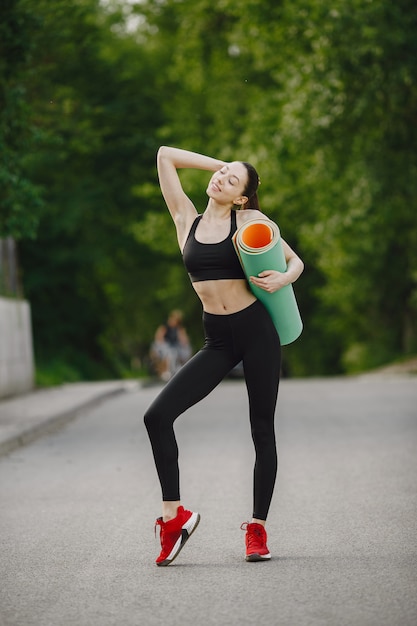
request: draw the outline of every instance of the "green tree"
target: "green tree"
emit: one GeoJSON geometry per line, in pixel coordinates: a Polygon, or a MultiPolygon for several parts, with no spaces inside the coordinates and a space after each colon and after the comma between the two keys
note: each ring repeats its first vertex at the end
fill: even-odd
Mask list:
{"type": "Polygon", "coordinates": [[[35,236],[39,210],[41,206],[41,196],[39,188],[28,175],[27,166],[28,153],[36,144],[37,139],[32,117],[33,110],[27,96],[27,84],[30,79],[33,44],[30,34],[37,25],[33,15],[28,12],[24,2],[17,0],[3,0],[0,9],[0,238],[12,236],[16,238],[35,236]]]}
{"type": "MultiPolygon", "coordinates": [[[[58,352],[77,374],[90,377],[125,372],[133,356],[145,356],[154,330],[171,308],[181,306],[196,345],[201,342],[201,308],[184,271],[172,224],[156,181],[155,156],[159,144],[171,144],[228,159],[251,160],[261,173],[261,208],[279,224],[284,237],[303,257],[307,268],[295,287],[305,325],[303,336],[285,350],[285,367],[291,375],[352,372],[416,350],[417,269],[416,176],[416,45],[417,8],[408,0],[391,3],[386,0],[335,0],[331,7],[316,0],[253,0],[210,2],[206,0],[148,0],[133,5],[120,2],[101,4],[97,0],[9,1],[5,45],[6,64],[0,65],[8,113],[2,116],[2,140],[7,154],[1,209],[3,234],[11,233],[12,216],[19,236],[33,234],[39,217],[38,240],[21,242],[25,292],[32,304],[38,361],[50,361],[58,352]],[[137,18],[137,29],[129,33],[126,15],[137,18]],[[18,54],[13,51],[12,41],[21,42],[18,54]],[[20,191],[15,180],[26,181],[20,191]],[[10,132],[12,122],[19,132],[10,132]]],[[[188,171],[181,173],[185,187],[200,211],[207,205],[204,190],[207,173],[188,171]]]]}
{"type": "Polygon", "coordinates": [[[321,5],[318,13],[307,12],[304,19],[294,23],[297,40],[303,44],[306,51],[302,59],[294,105],[287,104],[287,126],[298,128],[310,154],[311,172],[301,165],[299,182],[309,193],[315,211],[302,228],[301,245],[314,254],[324,279],[318,291],[320,319],[327,314],[331,330],[330,339],[336,338],[339,349],[339,368],[350,371],[372,366],[416,349],[416,269],[417,217],[412,207],[416,199],[416,130],[413,118],[417,103],[416,77],[417,73],[415,30],[417,25],[417,11],[413,3],[357,2],[353,5],[342,0],[328,9],[321,5]]]}
{"type": "Polygon", "coordinates": [[[34,96],[35,120],[45,135],[41,148],[31,156],[30,177],[44,188],[45,203],[36,241],[24,241],[21,246],[25,291],[32,304],[36,355],[39,364],[51,361],[57,355],[72,367],[74,374],[90,377],[114,375],[129,367],[129,359],[149,341],[150,327],[156,323],[153,311],[159,303],[151,288],[166,262],[163,253],[158,256],[136,238],[132,225],[146,219],[147,212],[158,207],[158,202],[149,191],[155,178],[155,129],[159,124],[158,103],[152,90],[153,62],[147,53],[131,38],[116,31],[122,17],[118,12],[106,16],[94,0],[84,0],[74,4],[62,0],[54,3],[40,2],[32,8],[42,26],[33,36],[37,53],[30,90],[34,96]],[[140,185],[141,181],[149,181],[148,187],[140,185]]]}
{"type": "Polygon", "coordinates": [[[416,199],[416,131],[413,119],[416,108],[416,7],[407,0],[396,3],[340,0],[330,6],[311,0],[255,3],[248,0],[238,4],[226,1],[210,7],[207,1],[176,3],[147,2],[149,20],[156,26],[161,45],[166,39],[171,55],[167,60],[166,89],[172,95],[166,103],[165,137],[170,141],[228,158],[246,158],[254,161],[261,173],[263,208],[279,224],[286,239],[300,252],[308,267],[297,288],[306,328],[303,337],[286,352],[291,371],[300,373],[349,371],[375,365],[402,353],[416,349],[416,213],[411,209],[416,199]]]}

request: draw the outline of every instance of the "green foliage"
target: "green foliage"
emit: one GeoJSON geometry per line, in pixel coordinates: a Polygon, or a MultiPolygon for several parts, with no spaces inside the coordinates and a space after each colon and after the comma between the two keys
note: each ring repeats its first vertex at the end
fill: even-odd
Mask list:
{"type": "Polygon", "coordinates": [[[290,370],[297,373],[350,371],[377,364],[416,347],[416,288],[417,216],[412,208],[416,202],[416,137],[415,112],[417,103],[416,8],[412,3],[352,2],[340,0],[330,6],[313,2],[261,3],[255,12],[251,2],[240,3],[237,9],[232,2],[220,2],[210,11],[204,12],[205,3],[182,2],[182,15],[189,15],[174,32],[172,67],[176,82],[181,85],[166,113],[171,122],[171,141],[175,142],[199,138],[215,154],[255,160],[263,182],[261,192],[264,209],[279,223],[284,236],[306,260],[306,273],[296,286],[306,327],[303,337],[286,351],[290,370]],[[230,74],[227,83],[222,77],[224,71],[230,74]]]}
{"type": "Polygon", "coordinates": [[[43,26],[37,40],[37,68],[31,88],[39,95],[35,105],[36,120],[43,132],[43,143],[31,161],[31,174],[44,188],[45,207],[42,212],[37,240],[22,242],[21,251],[26,295],[32,304],[36,350],[42,363],[58,351],[66,351],[66,358],[84,377],[116,376],[135,350],[143,351],[142,345],[150,338],[149,322],[156,299],[147,286],[156,281],[161,258],[153,266],[143,265],[148,251],[134,239],[131,224],[146,218],[147,212],[159,204],[137,185],[146,180],[155,185],[155,128],[158,123],[158,105],[150,88],[153,69],[152,62],[133,40],[112,35],[110,29],[117,16],[105,17],[94,1],[71,3],[61,0],[52,4],[40,1],[33,9],[43,26]],[[78,354],[88,355],[89,359],[78,359],[78,354]]]}
{"type": "Polygon", "coordinates": [[[78,382],[84,379],[82,375],[73,365],[70,365],[67,359],[63,360],[57,358],[55,359],[50,359],[44,364],[38,361],[36,365],[36,370],[35,383],[37,387],[48,387],[68,383],[78,382]]]}
{"type": "Polygon", "coordinates": [[[37,25],[36,21],[26,8],[24,2],[17,0],[3,0],[0,10],[0,238],[11,236],[18,238],[35,236],[39,210],[42,205],[40,189],[33,181],[28,173],[27,160],[30,152],[36,145],[36,132],[31,116],[32,112],[28,99],[28,83],[30,79],[33,44],[31,34],[37,25]]]}
{"type": "MultiPolygon", "coordinates": [[[[9,234],[20,237],[25,292],[32,305],[37,356],[41,364],[57,358],[84,377],[102,377],[131,371],[132,362],[143,362],[155,329],[171,308],[181,307],[196,347],[201,343],[201,309],[182,266],[173,225],[164,206],[155,174],[155,154],[160,143],[176,145],[222,158],[252,161],[261,174],[260,198],[263,210],[279,223],[284,238],[300,253],[307,267],[295,288],[305,326],[302,338],[285,350],[285,368],[291,375],[354,372],[417,350],[417,169],[415,112],[417,108],[417,6],[409,0],[336,0],[330,5],[313,0],[242,0],[239,4],[230,0],[148,0],[135,4],[115,0],[101,4],[96,0],[6,0],[1,21],[0,237],[9,234]]],[[[206,205],[204,172],[182,172],[184,186],[200,211],[206,205]]]]}

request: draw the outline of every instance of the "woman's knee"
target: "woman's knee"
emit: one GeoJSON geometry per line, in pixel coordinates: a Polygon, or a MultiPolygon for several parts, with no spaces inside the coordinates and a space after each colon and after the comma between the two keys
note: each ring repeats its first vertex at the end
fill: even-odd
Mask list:
{"type": "Polygon", "coordinates": [[[147,409],[144,415],[144,423],[147,430],[150,436],[157,428],[158,430],[161,420],[161,415],[159,411],[152,406],[147,409]]]}
{"type": "Polygon", "coordinates": [[[171,430],[177,415],[174,411],[170,410],[165,403],[155,401],[147,410],[144,415],[144,422],[149,435],[157,434],[167,430],[171,430]]]}

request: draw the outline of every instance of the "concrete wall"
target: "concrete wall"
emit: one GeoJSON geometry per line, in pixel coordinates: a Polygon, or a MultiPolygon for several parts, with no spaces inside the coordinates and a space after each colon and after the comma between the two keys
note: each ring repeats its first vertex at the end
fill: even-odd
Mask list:
{"type": "Polygon", "coordinates": [[[10,299],[0,297],[0,398],[29,391],[34,387],[34,366],[31,323],[30,306],[27,301],[10,299]]]}

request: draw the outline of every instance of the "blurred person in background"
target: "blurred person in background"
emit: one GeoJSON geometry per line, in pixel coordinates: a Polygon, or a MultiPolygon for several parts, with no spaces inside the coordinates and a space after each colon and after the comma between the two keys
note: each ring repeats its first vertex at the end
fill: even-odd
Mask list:
{"type": "Polygon", "coordinates": [[[151,361],[159,377],[162,381],[167,382],[188,360],[191,356],[192,351],[188,336],[183,324],[183,315],[181,311],[177,310],[173,310],[169,315],[167,321],[158,327],[150,350],[151,361]]]}

